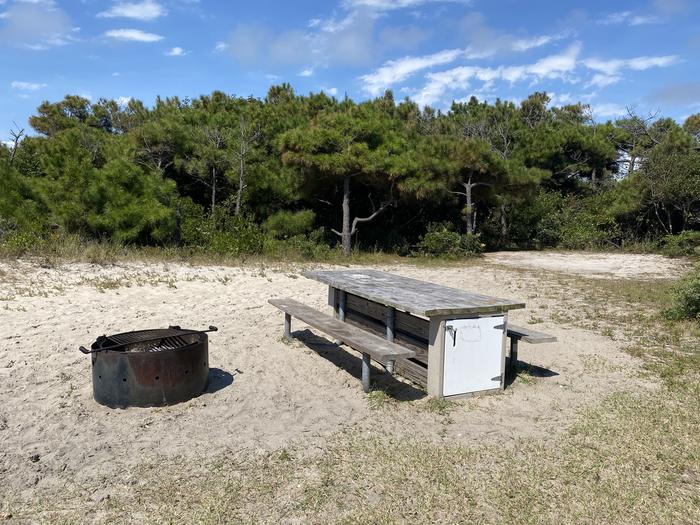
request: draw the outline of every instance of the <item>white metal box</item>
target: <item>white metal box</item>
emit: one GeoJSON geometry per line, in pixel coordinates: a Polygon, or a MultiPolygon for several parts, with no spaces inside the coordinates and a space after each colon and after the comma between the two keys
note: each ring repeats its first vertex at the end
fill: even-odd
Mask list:
{"type": "Polygon", "coordinates": [[[443,374],[443,396],[450,396],[498,389],[503,387],[505,335],[505,316],[495,316],[466,319],[445,320],[443,374]]]}

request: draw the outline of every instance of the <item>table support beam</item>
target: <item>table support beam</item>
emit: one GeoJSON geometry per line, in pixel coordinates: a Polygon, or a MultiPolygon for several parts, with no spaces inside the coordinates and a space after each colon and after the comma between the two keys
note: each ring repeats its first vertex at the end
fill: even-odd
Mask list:
{"type": "Polygon", "coordinates": [[[345,322],[346,315],[347,293],[343,290],[336,290],[338,294],[338,319],[345,322]]]}
{"type": "MultiPolygon", "coordinates": [[[[386,339],[391,342],[394,342],[395,338],[395,308],[388,306],[386,308],[386,339]]],[[[395,361],[391,360],[386,363],[386,371],[391,374],[393,374],[395,361]]]]}
{"type": "Polygon", "coordinates": [[[292,341],[291,328],[291,315],[287,313],[285,313],[284,326],[284,336],[286,340],[290,342],[292,341]]]}
{"type": "Polygon", "coordinates": [[[443,379],[444,357],[444,344],[445,324],[447,317],[431,317],[429,323],[429,342],[428,359],[427,382],[427,390],[429,396],[441,399],[443,398],[443,379]]]}
{"type": "Polygon", "coordinates": [[[514,337],[510,337],[510,352],[509,367],[511,370],[515,370],[518,357],[518,338],[514,337]]]}
{"type": "Polygon", "coordinates": [[[370,355],[366,353],[362,353],[362,385],[364,393],[369,393],[370,389],[370,355]]]}

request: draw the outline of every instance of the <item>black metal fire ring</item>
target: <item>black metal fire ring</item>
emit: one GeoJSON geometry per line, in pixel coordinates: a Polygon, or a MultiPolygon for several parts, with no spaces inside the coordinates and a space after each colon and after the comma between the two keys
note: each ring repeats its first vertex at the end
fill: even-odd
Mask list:
{"type": "Polygon", "coordinates": [[[209,373],[207,331],[216,331],[216,326],[204,331],[188,330],[173,326],[167,329],[145,330],[98,337],[89,350],[81,346],[80,351],[91,355],[92,365],[93,395],[98,403],[114,408],[163,406],[178,403],[192,398],[202,393],[207,386],[209,373]]]}

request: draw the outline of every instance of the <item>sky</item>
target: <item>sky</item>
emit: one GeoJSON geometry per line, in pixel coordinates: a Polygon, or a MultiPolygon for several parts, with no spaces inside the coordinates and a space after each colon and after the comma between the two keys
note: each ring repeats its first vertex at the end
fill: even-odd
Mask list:
{"type": "Polygon", "coordinates": [[[22,129],[43,100],[58,101],[70,93],[96,101],[103,96],[124,102],[133,97],[151,105],[157,96],[195,97],[218,90],[234,95],[264,97],[270,85],[288,82],[301,94],[322,91],[333,96],[364,100],[392,89],[397,100],[409,97],[418,103],[446,110],[454,100],[522,100],[534,91],[546,91],[556,106],[580,101],[591,105],[596,120],[613,119],[626,113],[628,107],[643,113],[658,113],[681,121],[700,110],[700,0],[585,1],[519,0],[365,0],[308,1],[138,0],[0,0],[0,140],[7,140],[14,121],[22,129]]]}

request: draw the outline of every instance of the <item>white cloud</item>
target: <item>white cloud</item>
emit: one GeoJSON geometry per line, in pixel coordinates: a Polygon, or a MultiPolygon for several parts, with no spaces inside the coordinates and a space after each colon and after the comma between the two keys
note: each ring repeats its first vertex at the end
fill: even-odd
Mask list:
{"type": "Polygon", "coordinates": [[[299,76],[304,77],[309,77],[313,75],[315,73],[314,72],[313,68],[305,68],[307,69],[303,69],[299,74],[299,76]]]}
{"type": "Polygon", "coordinates": [[[587,87],[594,86],[602,88],[616,83],[620,81],[621,77],[618,75],[612,75],[597,73],[592,78],[586,85],[587,87]]]}
{"type": "Polygon", "coordinates": [[[36,83],[21,81],[12,81],[10,85],[14,89],[25,91],[36,91],[43,88],[48,85],[44,83],[36,83]]]}
{"type": "Polygon", "coordinates": [[[117,29],[115,30],[110,30],[104,33],[105,37],[117,40],[143,42],[157,42],[164,38],[160,35],[150,33],[137,29],[117,29]]]}
{"type": "Polygon", "coordinates": [[[58,46],[65,45],[74,40],[78,29],[72,26],[71,20],[65,12],[57,7],[54,2],[42,2],[38,1],[30,2],[14,2],[2,15],[3,23],[0,27],[0,45],[24,47],[33,50],[43,50],[58,46]]]}
{"type": "Polygon", "coordinates": [[[318,69],[329,66],[364,66],[376,63],[389,52],[401,51],[403,55],[414,49],[430,35],[432,29],[416,26],[404,26],[384,25],[379,29],[378,22],[383,14],[371,9],[346,7],[345,11],[328,18],[316,18],[309,21],[306,27],[281,32],[269,26],[256,23],[240,24],[233,28],[230,37],[217,47],[218,51],[228,50],[238,61],[260,67],[277,67],[281,65],[318,69]]]}
{"type": "Polygon", "coordinates": [[[627,114],[627,110],[626,107],[616,103],[601,103],[592,105],[592,112],[595,116],[604,117],[618,117],[627,114]]]}
{"type": "Polygon", "coordinates": [[[169,56],[176,57],[183,56],[188,53],[182,48],[180,47],[174,47],[170,49],[164,53],[169,56]]]}
{"type": "Polygon", "coordinates": [[[602,25],[622,25],[635,26],[659,23],[662,21],[659,17],[652,15],[636,15],[629,11],[622,11],[608,14],[597,22],[602,25]]]}
{"type": "Polygon", "coordinates": [[[547,93],[550,98],[550,104],[553,106],[561,106],[574,103],[574,97],[569,93],[560,93],[560,94],[552,92],[547,93]]]}
{"type": "Polygon", "coordinates": [[[506,52],[521,52],[545,45],[556,40],[563,38],[564,34],[539,35],[532,37],[518,37],[514,35],[501,32],[488,24],[484,15],[478,12],[471,12],[458,21],[458,31],[473,54],[487,57],[506,52]]]}
{"type": "Polygon", "coordinates": [[[335,87],[328,88],[324,87],[322,87],[321,90],[322,91],[332,96],[336,96],[338,92],[337,88],[335,87]]]}
{"type": "Polygon", "coordinates": [[[686,11],[690,8],[691,2],[690,0],[654,0],[655,7],[661,11],[666,13],[675,15],[686,11]]]}
{"type": "Polygon", "coordinates": [[[645,56],[629,59],[627,62],[628,67],[633,70],[645,70],[654,67],[665,67],[676,64],[680,61],[679,57],[675,55],[669,55],[667,56],[645,56]]]}
{"type": "Polygon", "coordinates": [[[445,71],[426,74],[428,81],[413,99],[420,105],[429,105],[440,101],[447,91],[468,89],[471,81],[475,79],[483,83],[488,87],[497,80],[502,80],[513,83],[525,80],[537,81],[545,78],[550,79],[556,78],[564,80],[572,80],[567,77],[575,70],[578,56],[581,49],[581,43],[574,43],[562,53],[548,56],[532,64],[515,66],[501,66],[496,68],[472,66],[461,66],[445,71]]]}
{"type": "Polygon", "coordinates": [[[145,0],[141,2],[119,2],[115,4],[109,9],[98,14],[97,17],[114,18],[128,18],[143,21],[151,21],[167,14],[166,9],[160,4],[153,0],[145,0]]]}
{"type": "Polygon", "coordinates": [[[121,96],[116,99],[117,104],[121,107],[126,107],[132,99],[132,97],[129,97],[121,96]]]}
{"type": "MultiPolygon", "coordinates": [[[[639,71],[648,69],[654,67],[667,67],[675,64],[680,61],[679,57],[675,55],[668,55],[666,56],[642,56],[629,59],[613,59],[605,60],[597,58],[584,59],[583,64],[588,68],[599,72],[603,75],[597,75],[601,82],[604,76],[614,80],[622,70],[629,69],[639,71]]],[[[610,84],[620,79],[616,79],[610,84]]]]}
{"type": "Polygon", "coordinates": [[[387,11],[405,8],[417,7],[425,4],[434,3],[457,3],[467,5],[471,4],[471,0],[344,0],[343,5],[349,9],[367,8],[379,11],[387,11]]]}
{"type": "MultiPolygon", "coordinates": [[[[391,86],[408,78],[417,72],[437,66],[453,62],[459,58],[472,59],[477,59],[489,57],[497,51],[497,47],[503,46],[503,49],[520,52],[544,45],[558,37],[550,36],[538,36],[533,38],[516,40],[508,36],[503,36],[501,43],[489,50],[480,47],[476,49],[469,48],[463,49],[448,49],[429,55],[415,57],[409,56],[385,62],[382,66],[370,73],[360,77],[364,84],[362,89],[375,97],[391,86]]],[[[546,64],[540,64],[541,68],[552,67],[546,64]]]]}
{"type": "Polygon", "coordinates": [[[465,52],[460,49],[451,49],[442,51],[429,55],[418,57],[407,56],[400,59],[388,61],[382,66],[370,74],[364,75],[359,78],[364,82],[363,90],[372,95],[376,96],[395,83],[402,81],[419,71],[439,65],[443,65],[452,62],[465,52]]]}
{"type": "Polygon", "coordinates": [[[227,43],[223,42],[217,42],[214,50],[216,52],[221,52],[225,51],[229,47],[227,43]]]}
{"type": "Polygon", "coordinates": [[[555,38],[552,36],[546,35],[542,35],[527,39],[515,40],[512,45],[512,49],[515,51],[524,51],[545,45],[551,42],[555,38]]]}

